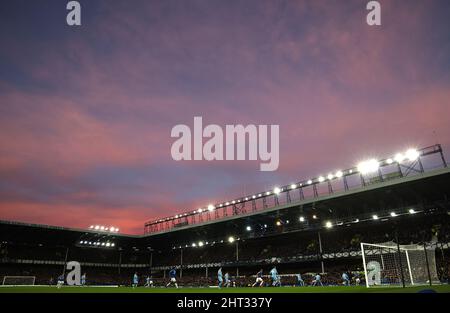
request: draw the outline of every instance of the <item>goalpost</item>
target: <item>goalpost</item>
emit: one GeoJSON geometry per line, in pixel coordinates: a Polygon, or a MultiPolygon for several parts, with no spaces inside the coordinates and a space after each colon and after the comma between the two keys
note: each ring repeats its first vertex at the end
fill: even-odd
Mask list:
{"type": "Polygon", "coordinates": [[[35,285],[35,281],[36,277],[34,276],[4,276],[2,285],[17,286],[28,286],[35,285]]]}
{"type": "Polygon", "coordinates": [[[435,253],[434,249],[428,249],[423,246],[415,245],[398,245],[392,242],[377,244],[361,243],[361,248],[365,277],[366,287],[403,285],[407,286],[431,284],[439,282],[436,267],[435,253]]]}

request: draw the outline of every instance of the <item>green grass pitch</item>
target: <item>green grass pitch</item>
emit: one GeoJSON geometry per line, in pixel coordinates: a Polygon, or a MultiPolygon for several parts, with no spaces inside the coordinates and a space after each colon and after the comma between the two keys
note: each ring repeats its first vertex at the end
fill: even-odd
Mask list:
{"type": "Polygon", "coordinates": [[[135,288],[127,287],[77,287],[65,286],[59,289],[54,286],[16,286],[12,287],[4,286],[0,287],[0,293],[220,293],[283,293],[416,293],[426,289],[431,289],[439,293],[450,293],[450,285],[438,285],[434,286],[419,286],[403,288],[397,287],[391,287],[385,288],[381,287],[371,288],[367,288],[364,286],[353,286],[349,287],[341,286],[319,287],[280,287],[276,288],[272,287],[238,288],[224,288],[220,289],[216,288],[151,288],[139,287],[135,288]]]}

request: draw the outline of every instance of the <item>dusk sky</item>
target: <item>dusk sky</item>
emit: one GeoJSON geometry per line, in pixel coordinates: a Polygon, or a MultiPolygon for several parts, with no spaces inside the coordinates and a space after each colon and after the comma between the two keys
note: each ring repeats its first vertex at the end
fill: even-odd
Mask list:
{"type": "Polygon", "coordinates": [[[82,1],[82,26],[71,27],[66,24],[66,1],[1,0],[0,12],[0,219],[63,226],[85,228],[92,224],[114,225],[127,233],[142,234],[145,221],[223,201],[351,166],[368,157],[385,157],[410,147],[422,147],[441,142],[448,161],[450,157],[450,1],[382,1],[382,26],[367,26],[365,0],[348,1],[180,0],[136,1],[98,0],[82,1]],[[205,124],[276,124],[280,126],[280,163],[277,172],[260,172],[259,161],[174,161],[171,156],[171,128],[180,123],[193,127],[194,116],[202,116],[205,124]]]}

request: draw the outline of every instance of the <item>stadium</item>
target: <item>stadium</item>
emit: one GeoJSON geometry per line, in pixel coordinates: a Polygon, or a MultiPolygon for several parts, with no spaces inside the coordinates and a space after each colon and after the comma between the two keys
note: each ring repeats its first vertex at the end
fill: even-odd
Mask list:
{"type": "Polygon", "coordinates": [[[212,203],[202,208],[146,222],[143,235],[122,235],[118,228],[107,225],[87,225],[86,229],[79,229],[5,221],[0,221],[0,292],[270,292],[415,292],[424,288],[432,288],[438,291],[449,292],[450,256],[450,174],[441,146],[439,144],[419,149],[411,149],[382,158],[364,161],[352,167],[332,171],[322,176],[306,178],[254,194],[244,195],[218,203],[212,203]],[[69,261],[78,261],[85,279],[80,286],[55,287],[61,275],[65,277],[69,271],[66,266],[69,261]]]}

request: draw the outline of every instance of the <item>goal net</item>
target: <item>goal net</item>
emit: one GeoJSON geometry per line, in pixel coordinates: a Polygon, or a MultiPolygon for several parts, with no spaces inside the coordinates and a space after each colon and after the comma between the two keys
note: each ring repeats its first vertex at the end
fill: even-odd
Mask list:
{"type": "Polygon", "coordinates": [[[4,276],[3,281],[3,285],[34,285],[36,277],[34,276],[4,276]]]}
{"type": "Polygon", "coordinates": [[[365,274],[366,286],[369,287],[378,286],[403,285],[403,281],[406,286],[430,284],[431,283],[439,283],[436,267],[435,252],[434,248],[427,248],[417,245],[404,245],[398,246],[393,241],[388,243],[378,244],[361,243],[361,249],[365,274]]]}

